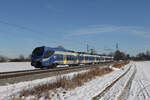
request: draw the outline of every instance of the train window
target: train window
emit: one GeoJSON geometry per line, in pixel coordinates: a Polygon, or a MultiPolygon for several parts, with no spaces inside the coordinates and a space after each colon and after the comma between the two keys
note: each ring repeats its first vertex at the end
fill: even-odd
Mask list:
{"type": "Polygon", "coordinates": [[[92,57],[90,57],[90,60],[92,60],[92,57]]]}
{"type": "Polygon", "coordinates": [[[68,54],[67,56],[67,60],[70,60],[70,56],[68,54]]]}
{"type": "Polygon", "coordinates": [[[80,60],[84,60],[84,56],[80,56],[80,60]]]}
{"type": "Polygon", "coordinates": [[[74,56],[71,55],[71,60],[74,60],[74,56]]]}
{"type": "Polygon", "coordinates": [[[63,60],[63,55],[57,55],[57,60],[63,60]]]}
{"type": "Polygon", "coordinates": [[[73,56],[73,60],[77,60],[77,57],[75,56],[73,56]]]}
{"type": "Polygon", "coordinates": [[[75,56],[71,56],[71,60],[75,60],[75,56]]]}
{"type": "Polygon", "coordinates": [[[96,59],[97,60],[99,60],[98,56],[96,59]]]}
{"type": "Polygon", "coordinates": [[[89,57],[87,55],[87,60],[89,60],[89,57]]]}
{"type": "Polygon", "coordinates": [[[83,56],[80,56],[79,60],[83,60],[83,56]]]}
{"type": "Polygon", "coordinates": [[[93,57],[91,57],[90,60],[93,60],[93,57]]]}
{"type": "Polygon", "coordinates": [[[69,60],[72,60],[72,57],[71,54],[69,60]]]}
{"type": "Polygon", "coordinates": [[[44,58],[47,58],[54,54],[54,51],[50,50],[48,51],[46,51],[44,55],[44,58]]]}
{"type": "Polygon", "coordinates": [[[92,57],[92,60],[94,60],[94,57],[92,57]]]}
{"type": "Polygon", "coordinates": [[[85,60],[88,60],[88,58],[89,57],[85,56],[85,60]]]}
{"type": "Polygon", "coordinates": [[[101,57],[101,60],[104,60],[104,57],[101,57]]]}
{"type": "Polygon", "coordinates": [[[60,59],[63,60],[63,55],[60,55],[60,59]]]}
{"type": "Polygon", "coordinates": [[[92,60],[92,57],[90,57],[90,60],[92,60]]]}
{"type": "Polygon", "coordinates": [[[76,60],[77,58],[75,56],[71,55],[67,55],[67,60],[76,60]]]}
{"type": "Polygon", "coordinates": [[[83,57],[82,56],[78,56],[79,61],[80,60],[83,60],[83,57]]]}

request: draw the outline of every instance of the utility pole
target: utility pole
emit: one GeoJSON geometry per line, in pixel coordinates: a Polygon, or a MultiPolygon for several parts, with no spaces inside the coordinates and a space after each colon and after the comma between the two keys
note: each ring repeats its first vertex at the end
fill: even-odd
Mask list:
{"type": "Polygon", "coordinates": [[[120,50],[119,49],[118,42],[116,45],[116,51],[120,50]]]}
{"type": "Polygon", "coordinates": [[[89,45],[87,43],[87,52],[89,52],[89,45]]]}

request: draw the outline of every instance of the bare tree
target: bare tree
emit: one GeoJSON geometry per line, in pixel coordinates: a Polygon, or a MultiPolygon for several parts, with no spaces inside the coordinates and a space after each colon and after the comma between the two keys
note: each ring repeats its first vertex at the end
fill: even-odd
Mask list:
{"type": "Polygon", "coordinates": [[[8,58],[3,56],[0,56],[0,62],[4,62],[8,61],[8,58]]]}
{"type": "Polygon", "coordinates": [[[92,54],[96,54],[96,50],[94,49],[90,49],[90,53],[92,54]]]}
{"type": "Polygon", "coordinates": [[[64,46],[60,45],[58,46],[57,47],[57,48],[64,49],[65,49],[64,46]]]}
{"type": "Polygon", "coordinates": [[[19,57],[19,59],[20,61],[24,61],[25,59],[25,57],[21,54],[19,57]]]}
{"type": "Polygon", "coordinates": [[[126,57],[125,53],[118,50],[114,53],[114,59],[118,61],[119,60],[125,60],[126,58],[126,57]]]}

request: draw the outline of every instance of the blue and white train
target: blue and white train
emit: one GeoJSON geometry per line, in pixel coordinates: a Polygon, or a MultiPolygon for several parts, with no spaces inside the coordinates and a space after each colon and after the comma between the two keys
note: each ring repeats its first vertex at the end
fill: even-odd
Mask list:
{"type": "Polygon", "coordinates": [[[105,62],[109,62],[113,61],[113,57],[107,56],[102,56],[94,54],[92,54],[81,52],[77,52],[69,50],[57,48],[53,48],[42,46],[43,47],[38,47],[33,50],[31,60],[31,65],[37,68],[44,68],[44,67],[48,68],[52,68],[57,66],[58,65],[72,65],[89,64],[93,64],[105,62]]]}

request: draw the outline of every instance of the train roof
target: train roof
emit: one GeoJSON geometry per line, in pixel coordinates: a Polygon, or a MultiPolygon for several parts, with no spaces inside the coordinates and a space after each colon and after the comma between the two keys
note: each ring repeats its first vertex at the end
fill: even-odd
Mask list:
{"type": "Polygon", "coordinates": [[[48,50],[60,51],[67,52],[73,52],[81,54],[84,54],[95,55],[107,57],[111,57],[106,55],[100,54],[93,54],[86,52],[77,52],[70,50],[61,48],[57,48],[51,47],[41,46],[47,49],[48,50]]]}
{"type": "Polygon", "coordinates": [[[74,51],[61,48],[59,48],[47,47],[43,46],[47,49],[50,50],[58,51],[69,52],[76,52],[74,51]]]}
{"type": "Polygon", "coordinates": [[[86,54],[95,55],[104,56],[101,54],[94,53],[94,54],[86,52],[76,52],[80,54],[86,54]]]}

